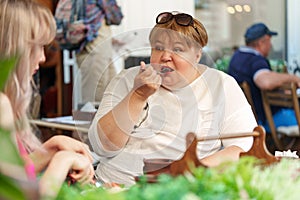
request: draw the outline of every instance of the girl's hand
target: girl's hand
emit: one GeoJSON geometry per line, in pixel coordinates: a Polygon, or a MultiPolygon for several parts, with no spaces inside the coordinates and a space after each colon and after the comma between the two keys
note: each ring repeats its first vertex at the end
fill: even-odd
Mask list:
{"type": "Polygon", "coordinates": [[[64,150],[71,151],[81,154],[85,156],[91,161],[93,160],[91,155],[90,152],[88,145],[84,143],[70,137],[61,135],[57,135],[52,137],[42,145],[46,151],[55,151],[55,153],[58,151],[64,150]]]}
{"type": "Polygon", "coordinates": [[[141,62],[141,65],[140,70],[136,77],[135,76],[134,85],[134,92],[139,96],[144,99],[146,99],[157,91],[161,84],[162,80],[160,75],[155,71],[151,65],[147,66],[146,65],[144,62],[141,62]]]}
{"type": "Polygon", "coordinates": [[[79,181],[78,182],[82,184],[93,183],[94,171],[91,161],[85,156],[81,154],[71,151],[67,151],[61,150],[63,151],[59,151],[53,156],[45,170],[39,182],[40,193],[42,197],[52,197],[52,199],[55,199],[62,185],[68,176],[75,182],[79,181]]]}
{"type": "Polygon", "coordinates": [[[79,141],[67,136],[59,135],[57,135],[52,137],[48,140],[39,148],[30,154],[30,156],[33,161],[35,166],[36,172],[40,172],[41,171],[45,168],[56,153],[60,151],[68,151],[80,154],[84,156],[85,156],[91,163],[93,159],[90,153],[89,146],[79,141]]]}
{"type": "Polygon", "coordinates": [[[73,163],[71,167],[71,170],[69,174],[69,177],[76,181],[77,181],[82,184],[93,183],[94,171],[92,164],[83,156],[80,154],[75,154],[74,157],[73,163]]]}

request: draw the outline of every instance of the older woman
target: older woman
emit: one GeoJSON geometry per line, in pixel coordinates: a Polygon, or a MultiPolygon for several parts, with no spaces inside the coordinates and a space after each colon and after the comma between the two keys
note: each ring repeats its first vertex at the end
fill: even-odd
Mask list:
{"type": "MultiPolygon", "coordinates": [[[[117,77],[113,79],[106,91],[89,132],[89,137],[94,150],[101,158],[96,173],[100,180],[104,182],[114,182],[127,185],[134,184],[134,177],[143,174],[143,160],[151,158],[165,158],[174,160],[180,159],[186,149],[186,134],[193,131],[198,136],[218,136],[236,132],[250,132],[257,125],[251,109],[240,88],[233,78],[221,72],[203,65],[198,64],[202,54],[202,48],[207,44],[208,38],[206,30],[200,22],[188,14],[164,12],[158,15],[156,19],[156,24],[152,30],[149,37],[152,51],[149,66],[142,62],[140,66],[130,68],[121,72],[117,77]]],[[[199,142],[197,148],[198,157],[202,163],[208,166],[215,166],[225,161],[232,160],[238,160],[240,152],[248,151],[252,147],[253,137],[219,140],[199,142]]]]}

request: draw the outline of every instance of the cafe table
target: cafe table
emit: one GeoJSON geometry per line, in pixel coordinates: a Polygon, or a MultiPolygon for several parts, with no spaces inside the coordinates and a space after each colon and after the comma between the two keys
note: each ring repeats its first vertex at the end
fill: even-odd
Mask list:
{"type": "Polygon", "coordinates": [[[30,120],[30,123],[39,127],[42,127],[52,129],[56,129],[66,131],[77,131],[81,132],[86,133],[88,132],[88,128],[90,123],[90,121],[76,120],[74,120],[72,116],[65,116],[63,117],[52,118],[48,118],[34,119],[30,120]]]}

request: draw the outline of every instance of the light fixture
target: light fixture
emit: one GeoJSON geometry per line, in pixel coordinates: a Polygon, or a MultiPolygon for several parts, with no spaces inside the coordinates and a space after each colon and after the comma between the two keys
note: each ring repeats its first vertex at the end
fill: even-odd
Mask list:
{"type": "Polygon", "coordinates": [[[227,12],[230,14],[234,14],[235,13],[235,9],[231,6],[228,6],[227,8],[227,12]]]}
{"type": "Polygon", "coordinates": [[[242,6],[244,7],[243,8],[245,12],[251,12],[251,8],[250,5],[246,4],[242,6]]]}
{"type": "Polygon", "coordinates": [[[238,4],[237,3],[234,7],[237,12],[242,12],[243,10],[242,6],[238,4]]]}
{"type": "Polygon", "coordinates": [[[241,5],[239,4],[231,4],[230,6],[230,3],[227,7],[227,11],[229,14],[233,14],[245,12],[247,13],[251,12],[251,6],[248,4],[241,5]]]}

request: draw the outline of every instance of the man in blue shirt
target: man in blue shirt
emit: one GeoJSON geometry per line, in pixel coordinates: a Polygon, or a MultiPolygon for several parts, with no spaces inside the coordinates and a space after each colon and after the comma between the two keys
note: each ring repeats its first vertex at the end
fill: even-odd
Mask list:
{"type": "MultiPolygon", "coordinates": [[[[228,73],[235,78],[238,83],[245,81],[249,83],[255,108],[258,118],[258,123],[264,126],[268,132],[268,126],[262,103],[262,99],[260,90],[271,90],[282,85],[282,84],[290,82],[296,82],[300,87],[300,78],[296,76],[285,73],[279,73],[272,71],[267,57],[272,47],[271,41],[271,37],[277,35],[277,32],[271,31],[269,29],[264,23],[256,23],[249,27],[244,35],[246,46],[242,46],[236,51],[231,59],[229,66],[228,73]]],[[[297,123],[292,109],[284,109],[277,107],[273,107],[272,110],[276,127],[283,126],[296,125],[297,123]]]]}

